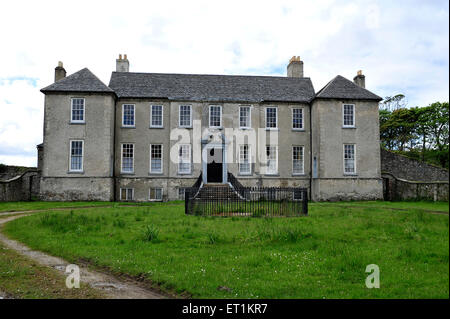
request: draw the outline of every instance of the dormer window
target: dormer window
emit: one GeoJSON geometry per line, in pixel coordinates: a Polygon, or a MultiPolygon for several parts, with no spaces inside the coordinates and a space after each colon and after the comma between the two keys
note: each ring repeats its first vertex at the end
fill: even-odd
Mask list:
{"type": "Polygon", "coordinates": [[[72,98],[71,101],[71,123],[85,123],[85,99],[83,98],[72,98]]]}

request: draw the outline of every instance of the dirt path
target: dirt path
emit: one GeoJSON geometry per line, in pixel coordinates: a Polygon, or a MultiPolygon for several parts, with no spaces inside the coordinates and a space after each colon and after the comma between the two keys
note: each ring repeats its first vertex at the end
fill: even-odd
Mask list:
{"type": "MultiPolygon", "coordinates": [[[[88,284],[92,287],[100,290],[110,298],[115,299],[162,299],[167,297],[159,293],[146,288],[143,283],[130,279],[120,279],[109,274],[91,270],[83,265],[78,265],[80,268],[80,281],[88,284]]],[[[30,258],[43,265],[57,270],[64,274],[66,267],[70,263],[60,258],[48,255],[42,252],[33,250],[18,242],[10,239],[1,233],[1,229],[4,224],[15,219],[26,216],[28,214],[17,212],[12,212],[15,214],[21,214],[0,219],[0,241],[6,246],[30,258]]],[[[0,292],[0,298],[3,296],[0,292]]]]}

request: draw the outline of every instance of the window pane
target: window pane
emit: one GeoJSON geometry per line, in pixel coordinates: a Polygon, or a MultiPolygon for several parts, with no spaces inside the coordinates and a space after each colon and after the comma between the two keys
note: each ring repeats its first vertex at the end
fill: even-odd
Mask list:
{"type": "Polygon", "coordinates": [[[180,126],[186,126],[190,127],[191,125],[191,106],[189,105],[181,105],[180,108],[180,115],[179,113],[180,119],[180,126]]]}
{"type": "Polygon", "coordinates": [[[80,98],[75,98],[77,99],[72,99],[72,121],[84,121],[84,99],[80,98]]]}
{"type": "Polygon", "coordinates": [[[355,173],[355,162],[354,145],[349,144],[345,144],[347,145],[344,145],[344,172],[347,173],[355,173]]]}
{"type": "Polygon", "coordinates": [[[153,172],[162,172],[162,145],[151,145],[151,155],[150,153],[151,159],[151,166],[150,171],[153,172]]]}
{"type": "Polygon", "coordinates": [[[134,145],[132,144],[122,144],[122,171],[125,172],[133,172],[133,163],[134,149],[134,145]]]}
{"type": "Polygon", "coordinates": [[[275,108],[266,108],[266,127],[269,128],[276,128],[277,126],[277,109],[275,108]]]}
{"type": "Polygon", "coordinates": [[[70,170],[77,171],[81,171],[82,169],[83,146],[83,141],[71,141],[71,145],[70,164],[70,170]]]}
{"type": "Polygon", "coordinates": [[[239,154],[239,172],[242,174],[249,174],[251,171],[249,157],[249,147],[246,143],[245,145],[240,145],[239,154]]]}
{"type": "Polygon", "coordinates": [[[127,189],[127,200],[132,200],[133,198],[133,189],[127,189]]]}
{"type": "Polygon", "coordinates": [[[302,129],[303,127],[303,109],[293,109],[293,128],[298,129],[302,129]]]}
{"type": "Polygon", "coordinates": [[[354,105],[352,105],[344,104],[344,126],[354,126],[354,105]]]}
{"type": "Polygon", "coordinates": [[[134,126],[134,105],[129,105],[125,104],[124,106],[123,104],[123,125],[126,126],[134,126]]]}
{"type": "Polygon", "coordinates": [[[190,173],[191,169],[191,162],[190,149],[190,145],[180,145],[179,148],[179,161],[178,168],[180,173],[190,173]]]}
{"type": "Polygon", "coordinates": [[[151,125],[161,127],[163,124],[163,107],[159,105],[152,105],[151,108],[152,113],[151,114],[151,125]]]}
{"type": "Polygon", "coordinates": [[[219,106],[210,106],[210,126],[213,127],[220,127],[221,123],[221,107],[219,106]]]}
{"type": "Polygon", "coordinates": [[[303,156],[303,147],[301,146],[295,146],[294,145],[292,154],[293,158],[293,173],[296,174],[302,174],[304,173],[303,156]]]}
{"type": "Polygon", "coordinates": [[[277,150],[275,146],[266,146],[267,162],[267,173],[271,173],[272,174],[277,172],[277,150]]]}
{"type": "Polygon", "coordinates": [[[240,127],[250,127],[250,107],[240,107],[240,120],[239,118],[240,123],[240,127]]]}

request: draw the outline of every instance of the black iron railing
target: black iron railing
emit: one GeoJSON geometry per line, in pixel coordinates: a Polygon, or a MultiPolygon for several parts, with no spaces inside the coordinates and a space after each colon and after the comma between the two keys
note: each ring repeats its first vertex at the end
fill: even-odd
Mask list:
{"type": "Polygon", "coordinates": [[[300,216],[308,214],[307,189],[290,187],[285,188],[277,187],[237,187],[239,190],[226,184],[221,186],[212,186],[204,185],[199,189],[194,187],[186,189],[185,196],[185,210],[186,214],[205,216],[249,216],[253,217],[300,216]]]}
{"type": "Polygon", "coordinates": [[[235,177],[232,173],[228,172],[227,177],[228,177],[228,181],[233,189],[238,193],[238,195],[242,197],[242,199],[249,200],[250,200],[249,191],[248,187],[244,187],[235,177]]]}

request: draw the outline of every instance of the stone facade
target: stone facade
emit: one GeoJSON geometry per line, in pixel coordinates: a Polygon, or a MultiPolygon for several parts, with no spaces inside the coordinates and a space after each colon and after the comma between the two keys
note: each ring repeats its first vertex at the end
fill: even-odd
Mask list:
{"type": "MultiPolygon", "coordinates": [[[[291,59],[288,69],[288,78],[268,77],[145,74],[129,72],[129,62],[126,56],[117,60],[117,72],[113,72],[109,87],[100,82],[87,68],[60,80],[42,90],[45,96],[44,139],[39,164],[41,171],[41,198],[45,200],[122,200],[149,201],[153,189],[162,189],[162,200],[180,199],[183,188],[192,186],[202,173],[203,183],[208,183],[208,164],[206,159],[213,151],[222,154],[220,182],[227,183],[227,172],[231,173],[245,186],[286,187],[306,187],[312,200],[381,199],[382,195],[379,143],[378,106],[379,97],[342,77],[335,78],[316,95],[309,78],[303,78],[303,61],[298,57],[291,59]],[[82,169],[75,172],[70,170],[72,151],[70,146],[72,140],[83,141],[82,169]],[[189,143],[191,167],[189,173],[180,173],[177,161],[180,144],[189,143]],[[351,174],[344,174],[344,144],[354,144],[356,170],[351,174]],[[85,121],[75,123],[71,121],[72,112],[71,103],[73,98],[84,99],[85,121]],[[162,171],[157,173],[151,170],[151,145],[162,145],[162,171]],[[242,174],[239,169],[239,151],[242,144],[249,146],[250,173],[242,174]],[[343,127],[343,104],[354,105],[354,128],[343,127]],[[276,145],[276,171],[267,172],[267,149],[268,145],[276,145]],[[124,172],[123,147],[128,144],[133,145],[132,170],[124,172]],[[151,125],[151,105],[161,106],[162,112],[162,125],[155,127],[151,125]],[[303,151],[301,163],[303,170],[293,173],[293,147],[301,147],[303,151]],[[180,126],[180,106],[189,106],[191,111],[191,126],[180,126]],[[219,127],[210,126],[210,106],[219,106],[221,111],[219,127]],[[125,105],[134,105],[134,125],[123,125],[125,105]],[[250,125],[240,126],[240,107],[250,107],[250,125]],[[276,127],[267,128],[267,108],[276,108],[276,127]],[[296,109],[302,109],[302,128],[293,128],[293,114],[296,109]]],[[[57,71],[61,74],[62,62],[57,71]]]]}

